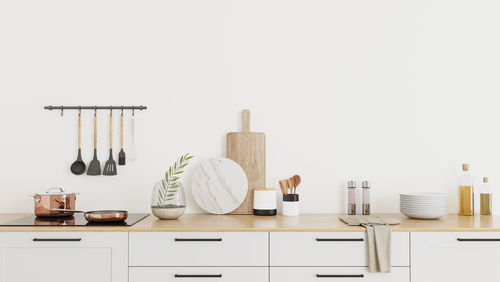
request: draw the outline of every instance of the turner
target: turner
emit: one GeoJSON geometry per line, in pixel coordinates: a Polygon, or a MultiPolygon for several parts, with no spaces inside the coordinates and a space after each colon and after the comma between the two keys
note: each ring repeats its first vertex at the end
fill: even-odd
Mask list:
{"type": "Polygon", "coordinates": [[[121,117],[121,123],[120,121],[121,130],[120,134],[121,140],[121,149],[118,156],[119,159],[118,162],[119,165],[125,165],[126,163],[126,158],[125,153],[123,148],[124,146],[123,135],[124,137],[123,130],[124,132],[123,121],[123,112],[122,110],[121,117]]]}
{"type": "Polygon", "coordinates": [[[109,157],[105,164],[104,170],[103,171],[103,175],[110,176],[117,175],[116,164],[117,163],[113,160],[112,141],[112,134],[113,136],[112,129],[112,112],[111,110],[110,117],[110,130],[109,134],[110,144],[110,150],[109,157]]]}
{"type": "Polygon", "coordinates": [[[99,161],[97,158],[97,116],[95,111],[94,116],[94,155],[92,160],[89,165],[89,167],[87,171],[87,175],[95,176],[97,175],[101,175],[101,166],[99,161]]]}

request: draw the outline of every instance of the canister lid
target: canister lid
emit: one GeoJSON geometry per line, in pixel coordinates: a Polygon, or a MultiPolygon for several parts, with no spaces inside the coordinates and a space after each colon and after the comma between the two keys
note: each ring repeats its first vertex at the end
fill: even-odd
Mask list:
{"type": "Polygon", "coordinates": [[[299,201],[299,195],[297,194],[287,194],[283,195],[283,201],[290,202],[295,202],[299,201]]]}
{"type": "Polygon", "coordinates": [[[356,188],[356,182],[351,180],[352,181],[348,181],[347,186],[349,188],[356,188]]]}
{"type": "Polygon", "coordinates": [[[362,188],[370,188],[371,186],[371,182],[367,180],[366,180],[362,182],[362,188]]]}

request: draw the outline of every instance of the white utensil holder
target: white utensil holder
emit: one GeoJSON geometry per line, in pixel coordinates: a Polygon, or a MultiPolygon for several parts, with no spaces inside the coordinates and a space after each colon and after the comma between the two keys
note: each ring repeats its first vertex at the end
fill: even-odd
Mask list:
{"type": "Polygon", "coordinates": [[[286,194],[288,195],[283,195],[282,212],[283,216],[298,216],[300,215],[299,196],[298,194],[286,194]]]}

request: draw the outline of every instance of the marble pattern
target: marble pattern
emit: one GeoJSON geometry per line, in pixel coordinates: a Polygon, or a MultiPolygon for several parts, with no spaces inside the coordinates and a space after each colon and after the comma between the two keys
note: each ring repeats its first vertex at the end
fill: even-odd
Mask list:
{"type": "Polygon", "coordinates": [[[194,199],[199,206],[206,211],[213,214],[224,214],[232,212],[240,206],[246,197],[248,190],[248,180],[246,174],[239,164],[227,158],[213,158],[204,162],[198,167],[194,173],[191,188],[192,194],[194,199]]]}

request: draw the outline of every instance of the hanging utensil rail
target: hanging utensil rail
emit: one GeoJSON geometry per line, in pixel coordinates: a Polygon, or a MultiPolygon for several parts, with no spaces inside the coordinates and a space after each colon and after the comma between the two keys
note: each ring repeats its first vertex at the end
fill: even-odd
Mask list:
{"type": "Polygon", "coordinates": [[[48,106],[44,106],[45,111],[46,110],[61,110],[61,116],[65,110],[95,110],[93,111],[102,110],[133,110],[131,111],[140,110],[146,110],[148,106],[141,106],[143,105],[137,106],[54,106],[50,105],[48,106]]]}

